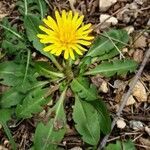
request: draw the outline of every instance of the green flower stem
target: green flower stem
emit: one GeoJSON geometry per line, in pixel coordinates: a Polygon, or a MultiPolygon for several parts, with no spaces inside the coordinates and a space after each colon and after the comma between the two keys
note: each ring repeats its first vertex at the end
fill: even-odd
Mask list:
{"type": "Polygon", "coordinates": [[[69,83],[74,77],[74,75],[72,69],[72,63],[69,63],[72,61],[68,60],[66,62],[65,74],[68,79],[69,83]]]}
{"type": "Polygon", "coordinates": [[[73,61],[70,57],[68,61],[67,62],[67,66],[68,64],[71,68],[72,67],[73,61]]]}
{"type": "Polygon", "coordinates": [[[64,69],[63,68],[58,62],[55,57],[51,54],[49,56],[51,60],[58,69],[58,70],[62,72],[64,69]]]}

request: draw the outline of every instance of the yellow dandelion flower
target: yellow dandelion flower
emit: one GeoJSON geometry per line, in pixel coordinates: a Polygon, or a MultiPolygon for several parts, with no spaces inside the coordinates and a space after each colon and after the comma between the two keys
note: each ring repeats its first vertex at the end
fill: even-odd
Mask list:
{"type": "Polygon", "coordinates": [[[62,53],[64,53],[64,58],[67,59],[70,57],[74,60],[75,58],[74,52],[75,52],[79,55],[83,55],[83,52],[87,50],[82,46],[87,46],[91,44],[91,40],[95,37],[91,36],[89,36],[89,33],[92,31],[90,23],[85,25],[83,25],[83,21],[84,17],[83,15],[81,16],[76,12],[75,11],[74,16],[72,11],[67,12],[64,10],[63,9],[62,14],[61,16],[58,11],[55,11],[56,22],[52,17],[48,16],[47,19],[43,19],[44,24],[46,24],[44,26],[40,25],[39,28],[44,32],[43,34],[39,34],[37,35],[40,40],[41,43],[46,44],[46,46],[43,50],[50,53],[55,55],[58,56],[62,53]]]}

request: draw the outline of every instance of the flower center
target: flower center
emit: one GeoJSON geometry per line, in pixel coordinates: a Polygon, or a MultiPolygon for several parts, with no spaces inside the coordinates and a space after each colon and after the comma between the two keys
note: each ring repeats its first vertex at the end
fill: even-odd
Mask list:
{"type": "Polygon", "coordinates": [[[76,33],[72,27],[71,24],[66,24],[68,25],[64,26],[59,30],[58,34],[57,38],[58,36],[58,39],[62,46],[68,46],[74,43],[75,43],[76,39],[76,33]]]}

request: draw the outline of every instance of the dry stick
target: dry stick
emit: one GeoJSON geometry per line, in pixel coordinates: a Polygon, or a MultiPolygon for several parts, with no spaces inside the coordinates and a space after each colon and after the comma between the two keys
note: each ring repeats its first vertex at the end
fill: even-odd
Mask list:
{"type": "MultiPolygon", "coordinates": [[[[132,91],[141,75],[142,72],[145,66],[147,61],[150,56],[150,48],[149,48],[146,53],[143,61],[142,62],[142,63],[137,73],[136,74],[134,79],[133,80],[132,82],[131,80],[131,85],[128,91],[125,95],[125,96],[122,97],[121,104],[119,109],[116,115],[116,119],[115,117],[114,119],[111,126],[111,131],[112,131],[116,123],[116,122],[120,116],[122,112],[122,111],[126,104],[128,99],[131,94],[132,91]]],[[[98,148],[98,150],[100,150],[105,147],[105,146],[110,135],[110,133],[107,135],[106,135],[100,144],[98,148]]]]}

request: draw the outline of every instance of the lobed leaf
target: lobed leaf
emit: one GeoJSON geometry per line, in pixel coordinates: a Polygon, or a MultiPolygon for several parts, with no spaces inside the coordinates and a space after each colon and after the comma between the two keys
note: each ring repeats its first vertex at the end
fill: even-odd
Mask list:
{"type": "Polygon", "coordinates": [[[26,94],[30,92],[30,91],[39,87],[41,87],[48,83],[49,82],[43,81],[40,82],[36,80],[37,76],[35,73],[35,70],[30,66],[29,65],[28,71],[26,75],[26,78],[24,78],[25,76],[25,68],[26,68],[25,64],[21,63],[17,63],[13,61],[8,61],[10,62],[6,62],[0,63],[0,83],[8,86],[12,86],[9,89],[4,92],[3,93],[0,100],[0,106],[3,108],[9,108],[12,106],[14,106],[21,102],[25,98],[26,94]]]}
{"type": "Polygon", "coordinates": [[[35,132],[34,143],[34,149],[37,150],[57,150],[58,143],[62,140],[65,134],[66,130],[66,118],[64,109],[63,105],[65,97],[66,92],[66,88],[61,95],[58,101],[51,111],[51,113],[55,115],[53,119],[52,117],[49,122],[45,125],[43,123],[39,123],[37,127],[35,132]]]}
{"type": "Polygon", "coordinates": [[[87,78],[83,77],[77,77],[79,78],[75,78],[72,82],[71,85],[71,89],[76,93],[78,93],[79,97],[86,100],[87,101],[92,101],[98,98],[97,90],[95,86],[92,84],[91,85],[87,78]]]}
{"type": "Polygon", "coordinates": [[[27,95],[26,96],[24,99],[22,104],[18,104],[16,110],[16,114],[18,118],[30,118],[33,116],[31,115],[39,112],[42,111],[42,107],[45,103],[46,105],[46,102],[50,102],[44,97],[47,90],[48,89],[46,89],[37,88],[33,90],[27,95]]]}
{"type": "Polygon", "coordinates": [[[103,62],[99,65],[84,74],[87,75],[92,75],[101,74],[107,77],[110,77],[116,74],[119,75],[123,75],[127,73],[128,72],[133,72],[135,71],[137,67],[137,63],[136,62],[132,60],[127,59],[125,60],[115,60],[111,62],[103,62]]]}
{"type": "MultiPolygon", "coordinates": [[[[101,56],[106,54],[105,58],[108,59],[106,56],[107,56],[107,54],[111,52],[112,50],[116,52],[115,55],[119,54],[118,50],[115,48],[118,47],[118,49],[122,49],[125,44],[129,41],[129,37],[126,31],[124,30],[117,30],[113,29],[115,30],[109,30],[108,32],[104,33],[104,36],[101,36],[97,37],[87,54],[86,56],[94,57],[101,56]],[[110,37],[111,39],[111,40],[109,39],[110,37]],[[116,47],[114,45],[115,43],[116,47]],[[113,44],[112,42],[113,40],[113,44]]],[[[113,54],[112,58],[114,56],[113,54]]],[[[110,59],[110,54],[109,57],[110,59]]]]}
{"type": "Polygon", "coordinates": [[[5,61],[7,62],[0,63],[0,83],[6,85],[11,86],[15,86],[19,84],[20,83],[21,83],[23,76],[24,78],[24,74],[25,66],[22,64],[18,64],[12,61],[5,61]]]}
{"type": "Polygon", "coordinates": [[[96,38],[85,57],[81,60],[80,65],[80,73],[84,73],[92,63],[96,61],[98,62],[102,60],[105,60],[110,59],[116,56],[121,53],[122,48],[128,43],[129,39],[129,37],[126,31],[124,30],[120,30],[112,29],[107,32],[105,32],[96,38]]]}
{"type": "Polygon", "coordinates": [[[9,107],[14,106],[21,102],[25,96],[24,94],[20,92],[15,88],[10,88],[10,89],[3,93],[0,101],[0,107],[5,108],[11,108],[9,107]]]}
{"type": "Polygon", "coordinates": [[[73,119],[75,122],[76,123],[75,127],[77,130],[82,136],[83,141],[91,145],[97,145],[98,142],[100,137],[100,125],[98,120],[98,114],[96,110],[91,104],[84,101],[80,100],[78,96],[76,94],[75,101],[75,105],[73,109],[73,119]]]}
{"type": "Polygon", "coordinates": [[[3,18],[2,25],[0,22],[0,28],[1,26],[4,30],[4,32],[2,32],[2,35],[3,39],[1,44],[1,48],[5,50],[5,54],[6,53],[10,55],[18,55],[18,52],[23,52],[26,48],[26,43],[24,41],[26,40],[22,37],[24,36],[20,33],[18,33],[17,26],[15,25],[11,25],[7,18],[5,18],[4,20],[3,18]]]}

